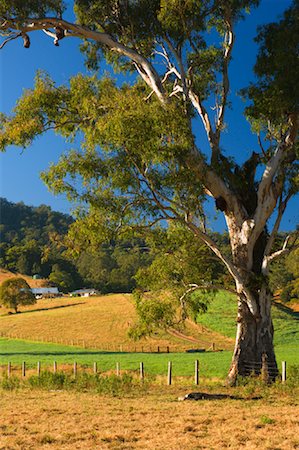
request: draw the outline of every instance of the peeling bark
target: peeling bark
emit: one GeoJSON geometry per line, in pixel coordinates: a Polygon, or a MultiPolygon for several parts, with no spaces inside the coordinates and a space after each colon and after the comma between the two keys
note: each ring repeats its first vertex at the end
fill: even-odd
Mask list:
{"type": "Polygon", "coordinates": [[[256,320],[250,312],[242,294],[239,296],[238,307],[237,329],[236,342],[231,365],[228,376],[228,380],[229,384],[235,384],[238,376],[260,375],[262,374],[265,381],[274,381],[278,375],[278,369],[274,351],[273,340],[273,327],[271,315],[271,296],[268,290],[264,288],[260,292],[258,301],[260,313],[260,319],[256,320]]]}

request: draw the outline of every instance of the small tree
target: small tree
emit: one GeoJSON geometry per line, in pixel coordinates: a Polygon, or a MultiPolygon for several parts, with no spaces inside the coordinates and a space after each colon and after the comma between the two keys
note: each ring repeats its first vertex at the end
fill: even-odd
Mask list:
{"type": "Polygon", "coordinates": [[[29,286],[25,279],[21,278],[13,278],[4,281],[0,287],[0,301],[3,305],[8,307],[14,309],[17,314],[18,311],[18,306],[29,305],[36,303],[35,297],[31,291],[29,286]]]}

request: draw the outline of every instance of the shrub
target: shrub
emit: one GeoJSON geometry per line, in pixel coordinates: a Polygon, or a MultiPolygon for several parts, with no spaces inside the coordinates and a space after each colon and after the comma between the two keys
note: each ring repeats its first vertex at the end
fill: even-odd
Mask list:
{"type": "Polygon", "coordinates": [[[11,391],[19,388],[21,383],[20,384],[20,380],[18,377],[14,376],[8,377],[6,376],[2,379],[1,384],[2,389],[11,391]]]}

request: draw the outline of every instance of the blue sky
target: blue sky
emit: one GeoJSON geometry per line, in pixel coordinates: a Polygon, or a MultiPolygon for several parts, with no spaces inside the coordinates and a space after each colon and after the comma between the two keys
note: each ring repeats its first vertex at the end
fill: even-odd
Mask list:
{"type": "MultiPolygon", "coordinates": [[[[79,39],[65,39],[59,47],[55,47],[51,38],[47,37],[43,32],[36,32],[31,35],[31,49],[24,49],[21,40],[13,41],[0,50],[0,67],[1,73],[0,96],[0,112],[9,113],[22,93],[24,88],[32,88],[36,72],[39,68],[47,71],[58,84],[67,83],[71,77],[79,72],[87,73],[84,64],[84,59],[78,49],[79,39]]],[[[39,178],[39,173],[47,168],[50,163],[57,161],[61,153],[70,147],[61,138],[53,133],[49,133],[37,139],[31,147],[24,150],[14,147],[10,147],[5,154],[0,154],[0,195],[14,202],[22,201],[27,204],[36,206],[42,203],[49,205],[55,210],[69,213],[73,206],[63,197],[53,196],[39,178]]],[[[250,127],[242,117],[243,103],[234,93],[248,84],[253,75],[252,69],[254,64],[257,47],[253,40],[256,33],[257,26],[266,22],[275,21],[280,14],[291,4],[291,0],[262,0],[260,7],[247,16],[245,22],[241,22],[237,28],[237,38],[230,70],[232,99],[234,103],[233,110],[229,111],[226,118],[229,125],[228,130],[224,135],[222,143],[228,154],[233,154],[242,159],[248,157],[257,145],[256,137],[250,133],[250,127]]],[[[296,200],[292,201],[282,224],[282,229],[289,230],[294,228],[298,218],[296,211],[296,200]]],[[[221,229],[223,225],[223,220],[218,220],[215,227],[221,229]]],[[[212,216],[216,214],[211,207],[212,216]]]]}

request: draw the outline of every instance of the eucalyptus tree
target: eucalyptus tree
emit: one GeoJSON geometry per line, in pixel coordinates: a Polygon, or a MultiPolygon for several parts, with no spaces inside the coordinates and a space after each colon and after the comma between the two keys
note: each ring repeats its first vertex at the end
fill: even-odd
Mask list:
{"type": "Polygon", "coordinates": [[[29,146],[34,137],[52,128],[71,141],[77,134],[84,138],[81,149],[67,154],[43,176],[54,192],[66,192],[71,198],[88,202],[90,208],[77,224],[81,236],[91,243],[100,235],[108,238],[119,229],[145,230],[161,221],[183,225],[190,233],[190,239],[202,240],[224,264],[234,281],[238,297],[237,334],[229,378],[233,382],[238,374],[247,375],[253,367],[258,374],[263,367],[272,379],[278,374],[273,345],[273,329],[271,317],[271,295],[268,281],[269,265],[277,257],[289,251],[291,238],[287,238],[281,249],[273,253],[273,244],[288,202],[297,191],[298,179],[296,175],[296,141],[298,129],[298,95],[296,88],[298,69],[298,0],[294,2],[279,21],[262,27],[257,38],[260,48],[255,66],[256,81],[241,92],[248,101],[246,115],[259,139],[259,146],[241,165],[222,151],[221,138],[226,128],[225,115],[231,99],[229,68],[236,36],[235,27],[248,9],[258,6],[259,0],[77,0],[73,2],[76,22],[66,21],[64,4],[58,0],[39,1],[0,0],[2,47],[14,39],[19,39],[27,49],[34,44],[34,32],[41,29],[58,47],[67,38],[79,38],[89,68],[97,70],[103,58],[115,69],[127,75],[131,72],[139,76],[127,78],[131,84],[118,86],[108,77],[101,78],[77,76],[70,80],[69,86],[58,86],[47,76],[39,73],[34,89],[26,91],[18,103],[11,117],[2,116],[1,143],[3,149],[10,144],[29,146]],[[204,201],[207,196],[214,198],[216,206],[224,215],[230,239],[230,256],[220,250],[207,228],[204,201]],[[208,153],[199,147],[194,131],[199,123],[209,145],[208,153]],[[274,214],[274,226],[270,229],[269,220],[274,214]]]}

